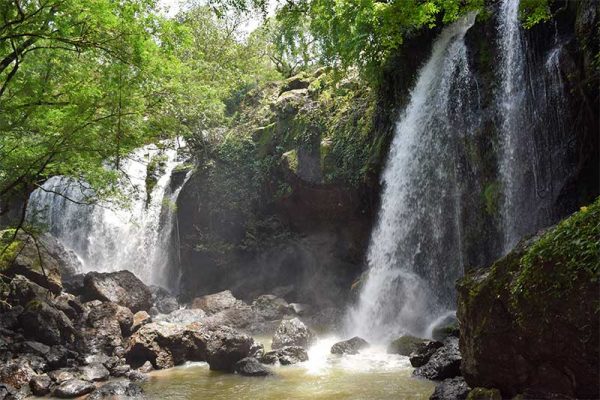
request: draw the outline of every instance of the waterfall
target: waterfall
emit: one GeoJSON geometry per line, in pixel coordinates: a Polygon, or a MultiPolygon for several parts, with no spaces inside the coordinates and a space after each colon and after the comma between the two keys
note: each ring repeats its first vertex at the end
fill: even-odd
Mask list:
{"type": "Polygon", "coordinates": [[[424,334],[430,321],[454,308],[454,281],[462,275],[461,228],[460,201],[462,186],[462,178],[456,148],[470,133],[477,117],[473,111],[477,109],[475,90],[476,84],[469,69],[464,36],[475,20],[475,14],[469,14],[443,30],[433,45],[432,54],[420,71],[408,105],[399,118],[385,169],[382,178],[384,186],[378,220],[372,235],[367,257],[368,269],[357,303],[347,314],[346,327],[348,333],[358,335],[372,342],[381,342],[401,333],[424,334]]]}
{"type": "Polygon", "coordinates": [[[177,289],[178,271],[171,271],[169,250],[174,222],[174,205],[183,183],[171,188],[171,174],[181,161],[171,142],[163,142],[159,146],[152,144],[133,151],[122,163],[121,192],[128,200],[125,206],[114,203],[103,203],[91,205],[82,204],[91,193],[85,184],[63,176],[52,177],[31,194],[27,214],[28,221],[45,227],[68,248],[74,251],[81,258],[83,272],[96,271],[105,272],[129,270],[146,283],[157,285],[173,290],[177,289]],[[154,181],[154,186],[147,184],[154,181]],[[146,189],[151,188],[150,194],[146,189]]]}
{"type": "Polygon", "coordinates": [[[497,96],[500,141],[499,170],[503,191],[501,214],[504,253],[509,252],[520,239],[554,222],[562,216],[563,211],[557,208],[556,203],[562,188],[575,167],[572,135],[567,128],[568,113],[565,102],[564,84],[560,67],[562,46],[555,33],[554,47],[540,56],[535,44],[527,41],[519,20],[519,0],[503,0],[500,6],[498,20],[498,46],[500,51],[499,70],[500,91],[497,96]]]}

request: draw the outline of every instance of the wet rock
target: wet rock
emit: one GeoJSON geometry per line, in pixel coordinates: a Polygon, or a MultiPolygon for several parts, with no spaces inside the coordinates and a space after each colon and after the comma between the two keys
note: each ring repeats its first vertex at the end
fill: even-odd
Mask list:
{"type": "Polygon", "coordinates": [[[310,312],[311,308],[309,305],[300,303],[290,303],[289,306],[291,311],[296,314],[300,316],[302,316],[310,312]]]}
{"type": "Polygon", "coordinates": [[[145,311],[137,311],[133,316],[133,322],[131,327],[131,331],[132,333],[136,332],[139,328],[153,321],[149,314],[145,311]]]}
{"type": "Polygon", "coordinates": [[[285,315],[290,314],[290,306],[284,299],[271,294],[266,294],[260,296],[252,302],[252,310],[260,317],[268,321],[278,320],[282,319],[285,315]]]}
{"type": "Polygon", "coordinates": [[[240,360],[249,356],[256,347],[254,340],[249,336],[241,333],[227,326],[223,326],[210,331],[207,336],[206,349],[206,360],[209,364],[211,370],[219,370],[232,372],[235,363],[240,360]]]}
{"type": "Polygon", "coordinates": [[[155,369],[150,361],[146,361],[143,365],[138,368],[137,370],[145,374],[152,372],[155,369]]]}
{"type": "Polygon", "coordinates": [[[0,400],[12,400],[18,398],[19,393],[17,389],[10,385],[5,383],[0,382],[0,400]]]}
{"type": "Polygon", "coordinates": [[[110,375],[109,371],[103,364],[99,363],[92,363],[88,365],[80,368],[80,374],[82,379],[89,381],[99,382],[100,381],[104,381],[108,379],[110,375]]]}
{"type": "Polygon", "coordinates": [[[70,319],[61,311],[45,300],[38,298],[27,303],[25,309],[18,319],[23,330],[25,337],[49,345],[55,345],[69,343],[73,343],[77,337],[75,329],[70,319]]]}
{"type": "Polygon", "coordinates": [[[390,354],[397,354],[407,356],[423,347],[428,341],[425,339],[423,339],[409,335],[405,335],[393,341],[392,341],[388,347],[387,352],[390,354]]]}
{"type": "Polygon", "coordinates": [[[164,314],[168,314],[180,308],[180,306],[176,298],[167,290],[161,287],[155,286],[151,286],[150,289],[152,293],[152,298],[153,306],[157,309],[159,313],[164,314]]]}
{"type": "Polygon", "coordinates": [[[350,339],[336,343],[332,346],[330,351],[332,354],[336,354],[340,355],[345,354],[358,354],[360,350],[369,346],[368,342],[361,338],[356,336],[350,339]]]}
{"type": "Polygon", "coordinates": [[[84,313],[84,309],[82,305],[76,297],[71,294],[67,293],[62,293],[54,299],[53,304],[56,308],[64,312],[70,320],[74,321],[78,321],[84,313]]]}
{"type": "Polygon", "coordinates": [[[417,350],[410,353],[409,358],[411,365],[416,368],[425,365],[429,360],[436,350],[443,346],[443,342],[433,341],[425,341],[422,345],[418,346],[417,350]]]}
{"type": "Polygon", "coordinates": [[[128,308],[133,312],[148,310],[152,307],[152,294],[149,288],[132,273],[127,270],[109,273],[89,272],[84,279],[84,284],[87,296],[91,299],[113,302],[128,308]]]}
{"type": "Polygon", "coordinates": [[[0,382],[9,385],[18,390],[29,385],[30,380],[37,374],[35,372],[28,363],[21,360],[12,360],[3,365],[0,365],[0,382]]]}
{"type": "Polygon", "coordinates": [[[53,396],[61,398],[73,398],[85,395],[94,391],[96,387],[93,383],[89,382],[79,379],[72,379],[66,381],[62,383],[53,390],[53,396]]]}
{"type": "Polygon", "coordinates": [[[203,361],[206,353],[206,339],[203,331],[196,324],[185,325],[162,322],[153,322],[142,327],[130,337],[125,352],[126,361],[135,369],[149,360],[156,369],[169,368],[187,361],[203,361]]]}
{"type": "Polygon", "coordinates": [[[29,383],[32,393],[36,396],[44,396],[50,393],[50,389],[52,384],[52,380],[47,374],[35,376],[31,379],[29,383]]]}
{"type": "Polygon", "coordinates": [[[125,399],[129,398],[136,399],[141,399],[146,397],[143,394],[143,389],[138,385],[131,382],[111,382],[102,386],[87,397],[87,400],[112,399],[125,399]]]}
{"type": "Polygon", "coordinates": [[[314,341],[314,334],[308,329],[304,323],[297,318],[286,320],[282,320],[272,340],[272,349],[278,349],[287,346],[294,346],[307,347],[314,341]]]}
{"type": "Polygon", "coordinates": [[[84,294],[84,282],[85,274],[79,273],[80,274],[75,274],[62,277],[63,289],[67,292],[74,295],[79,296],[84,294]]]}
{"type": "Polygon", "coordinates": [[[190,308],[195,309],[201,309],[209,315],[218,313],[218,312],[238,306],[245,303],[235,298],[229,289],[218,293],[217,293],[196,298],[192,301],[190,308]]]}
{"type": "Polygon", "coordinates": [[[457,377],[453,378],[446,379],[436,386],[435,390],[429,400],[462,400],[466,399],[469,393],[470,389],[469,387],[462,377],[457,377]]]}
{"type": "Polygon", "coordinates": [[[74,352],[61,345],[56,345],[51,347],[49,352],[46,354],[46,358],[48,365],[51,369],[63,368],[69,365],[69,360],[75,359],[77,357],[77,353],[74,352]]]}
{"type": "Polygon", "coordinates": [[[455,377],[460,375],[461,356],[459,351],[458,338],[452,337],[448,337],[443,343],[444,345],[437,349],[426,364],[416,369],[412,374],[416,376],[432,380],[442,380],[455,377]]]}
{"type": "Polygon", "coordinates": [[[126,376],[130,381],[135,382],[144,382],[148,380],[149,379],[148,375],[140,371],[136,370],[130,370],[126,375],[126,376]]]}
{"type": "Polygon", "coordinates": [[[442,342],[445,339],[450,336],[456,337],[458,338],[460,334],[459,325],[458,319],[454,316],[449,316],[440,321],[441,322],[432,328],[432,336],[433,340],[442,342]]]}
{"type": "Polygon", "coordinates": [[[50,351],[51,347],[41,343],[33,341],[24,341],[21,347],[21,352],[26,353],[31,353],[39,356],[46,357],[50,351]]]}
{"type": "Polygon", "coordinates": [[[234,365],[234,371],[240,375],[249,376],[267,376],[272,374],[272,372],[255,358],[251,357],[247,357],[237,361],[234,365]]]}
{"type": "Polygon", "coordinates": [[[287,346],[280,349],[274,350],[266,353],[262,356],[261,361],[266,364],[274,364],[279,363],[282,365],[290,365],[295,364],[300,362],[304,362],[308,360],[308,355],[305,349],[301,347],[297,346],[287,346]]]}
{"type": "Polygon", "coordinates": [[[122,364],[124,365],[118,365],[113,367],[110,371],[111,376],[116,377],[121,377],[125,376],[129,373],[131,369],[130,365],[126,364],[122,364]]]}
{"type": "MultiPolygon", "coordinates": [[[[502,400],[503,398],[499,390],[497,389],[492,389],[477,387],[472,390],[468,393],[467,400],[502,400]]],[[[534,399],[546,399],[550,398],[566,400],[568,398],[561,396],[551,397],[545,395],[539,394],[533,397],[525,396],[525,398],[534,399]]]]}
{"type": "Polygon", "coordinates": [[[19,354],[18,359],[12,360],[16,362],[28,364],[36,373],[42,373],[48,370],[48,364],[45,358],[34,354],[29,353],[27,354],[19,354]]]}
{"type": "Polygon", "coordinates": [[[123,346],[123,335],[129,333],[133,320],[133,316],[127,308],[120,306],[116,303],[108,302],[102,303],[90,302],[85,304],[89,311],[83,333],[85,343],[86,351],[93,354],[103,353],[111,355],[119,348],[123,346]]]}
{"type": "Polygon", "coordinates": [[[54,382],[58,385],[62,384],[64,382],[71,380],[78,379],[80,376],[79,371],[72,369],[60,369],[53,371],[49,372],[48,375],[52,380],[54,382]]]}

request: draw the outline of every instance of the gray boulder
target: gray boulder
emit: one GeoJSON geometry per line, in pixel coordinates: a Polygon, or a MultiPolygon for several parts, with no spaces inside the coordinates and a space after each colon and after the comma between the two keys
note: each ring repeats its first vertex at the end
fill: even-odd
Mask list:
{"type": "Polygon", "coordinates": [[[463,377],[456,377],[452,378],[446,379],[437,385],[434,392],[430,398],[430,400],[462,400],[466,399],[470,391],[470,389],[463,377]]]}
{"type": "Polygon", "coordinates": [[[35,376],[31,379],[29,383],[32,393],[36,396],[44,396],[50,393],[50,389],[52,384],[52,381],[48,375],[44,374],[35,376]]]}
{"type": "Polygon", "coordinates": [[[228,289],[224,291],[196,298],[191,303],[190,309],[201,309],[209,315],[215,314],[221,311],[235,307],[244,304],[241,300],[236,299],[228,289]]]}
{"type": "Polygon", "coordinates": [[[80,372],[82,379],[89,381],[99,382],[100,381],[105,381],[109,379],[110,373],[108,369],[104,365],[100,363],[92,363],[88,365],[80,368],[80,372]]]}
{"type": "Polygon", "coordinates": [[[120,381],[116,382],[110,382],[102,386],[87,397],[87,400],[112,399],[142,399],[146,397],[143,394],[143,389],[138,384],[130,382],[120,381]]]}
{"type": "Polygon", "coordinates": [[[459,349],[458,338],[452,337],[448,337],[443,343],[444,345],[436,350],[427,363],[413,371],[413,375],[416,376],[432,380],[443,380],[449,378],[453,378],[461,375],[460,367],[461,363],[461,355],[459,349]]]}
{"type": "Polygon", "coordinates": [[[336,343],[331,347],[331,353],[340,355],[345,354],[358,354],[360,350],[369,346],[369,343],[365,340],[357,336],[350,339],[336,343]]]}
{"type": "Polygon", "coordinates": [[[290,365],[295,364],[300,362],[304,362],[308,360],[308,355],[305,349],[301,347],[297,346],[286,346],[286,347],[268,352],[263,355],[260,362],[267,364],[274,364],[278,363],[282,365],[290,365]]]}
{"type": "Polygon", "coordinates": [[[427,341],[418,346],[416,350],[410,353],[409,357],[411,365],[416,368],[424,365],[428,362],[431,357],[439,348],[443,346],[443,342],[433,341],[427,341]]]}
{"type": "Polygon", "coordinates": [[[72,379],[62,383],[53,390],[53,396],[60,398],[73,398],[85,395],[94,391],[96,387],[93,383],[79,379],[72,379]]]}
{"type": "Polygon", "coordinates": [[[305,324],[297,318],[286,320],[282,320],[272,340],[272,349],[278,349],[287,346],[298,346],[306,348],[310,346],[314,340],[315,336],[305,324]]]}
{"type": "Polygon", "coordinates": [[[233,372],[234,368],[234,364],[238,361],[255,353],[257,348],[254,340],[249,336],[241,333],[227,326],[223,326],[214,329],[208,333],[206,347],[206,358],[211,370],[219,370],[233,372]]]}
{"type": "Polygon", "coordinates": [[[273,375],[269,368],[266,367],[262,364],[255,358],[251,357],[247,357],[237,361],[234,365],[234,371],[240,375],[249,376],[253,376],[255,377],[273,375]]]}
{"type": "Polygon", "coordinates": [[[284,299],[271,294],[266,294],[260,296],[252,302],[252,310],[260,317],[267,321],[280,320],[286,315],[292,313],[290,306],[284,299]]]}
{"type": "Polygon", "coordinates": [[[128,308],[133,312],[149,310],[152,306],[152,294],[149,288],[131,272],[126,270],[110,273],[89,272],[84,279],[84,284],[87,296],[91,299],[113,302],[128,308]]]}

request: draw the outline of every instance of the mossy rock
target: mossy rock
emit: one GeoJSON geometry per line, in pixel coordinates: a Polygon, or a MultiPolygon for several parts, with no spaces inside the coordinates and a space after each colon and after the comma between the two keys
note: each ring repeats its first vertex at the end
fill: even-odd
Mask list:
{"type": "Polygon", "coordinates": [[[401,355],[408,356],[413,352],[417,350],[426,344],[428,340],[409,335],[406,335],[394,340],[390,343],[387,349],[387,354],[397,354],[401,355]]]}
{"type": "Polygon", "coordinates": [[[497,389],[491,389],[478,387],[471,390],[467,396],[467,400],[502,400],[501,392],[497,389]]]}

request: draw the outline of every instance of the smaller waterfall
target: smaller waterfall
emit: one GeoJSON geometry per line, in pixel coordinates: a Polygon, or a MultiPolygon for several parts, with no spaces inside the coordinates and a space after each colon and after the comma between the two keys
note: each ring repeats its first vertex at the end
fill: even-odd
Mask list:
{"type": "Polygon", "coordinates": [[[503,198],[501,210],[504,252],[509,252],[520,239],[557,220],[562,214],[555,203],[563,186],[575,168],[575,154],[572,137],[567,128],[569,115],[565,98],[565,84],[561,67],[562,48],[559,38],[555,36],[555,47],[542,54],[535,48],[535,43],[529,43],[525,40],[518,13],[520,0],[503,0],[500,6],[498,18],[498,44],[501,56],[499,66],[500,90],[498,94],[498,116],[500,120],[500,158],[499,169],[503,190],[503,198]]]}
{"type": "Polygon", "coordinates": [[[67,247],[73,250],[81,259],[84,272],[94,271],[107,272],[122,270],[130,270],[147,284],[159,285],[172,290],[177,290],[177,273],[170,270],[171,259],[169,254],[171,235],[174,224],[175,202],[183,183],[172,189],[170,183],[171,174],[181,162],[171,142],[159,145],[148,145],[134,151],[122,163],[123,178],[120,188],[129,201],[126,207],[110,203],[92,205],[78,204],[89,196],[89,189],[80,183],[63,176],[52,177],[41,188],[34,191],[30,197],[28,212],[28,220],[45,227],[67,247]],[[148,172],[152,172],[153,187],[147,183],[148,172]],[[152,187],[151,193],[147,193],[148,187],[152,187]]]}
{"type": "Polygon", "coordinates": [[[454,281],[462,275],[462,255],[460,206],[463,177],[459,168],[458,151],[462,138],[467,137],[477,122],[476,109],[476,85],[469,69],[464,36],[475,20],[475,14],[470,15],[445,28],[434,44],[431,56],[420,72],[408,106],[399,119],[383,178],[384,188],[378,222],[373,232],[368,252],[368,272],[356,305],[347,314],[347,332],[377,343],[404,332],[420,335],[424,334],[429,322],[454,307],[454,281]]]}

